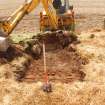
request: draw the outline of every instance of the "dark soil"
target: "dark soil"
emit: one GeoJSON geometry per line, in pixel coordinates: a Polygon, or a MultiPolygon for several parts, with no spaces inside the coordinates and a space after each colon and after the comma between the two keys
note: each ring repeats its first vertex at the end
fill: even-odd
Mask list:
{"type": "Polygon", "coordinates": [[[10,62],[17,57],[24,55],[22,54],[24,53],[20,51],[22,50],[20,50],[14,46],[10,46],[6,52],[0,52],[0,64],[4,64],[10,62]]]}

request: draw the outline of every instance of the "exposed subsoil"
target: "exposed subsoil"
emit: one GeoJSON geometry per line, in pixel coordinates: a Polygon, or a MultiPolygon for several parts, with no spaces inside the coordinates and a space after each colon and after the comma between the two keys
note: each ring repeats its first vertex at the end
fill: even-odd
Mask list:
{"type": "MultiPolygon", "coordinates": [[[[74,81],[80,80],[78,81],[83,81],[84,77],[85,77],[85,73],[81,70],[83,65],[87,64],[88,63],[86,59],[80,56],[76,49],[74,51],[71,47],[71,45],[63,49],[61,48],[55,49],[54,50],[55,46],[49,46],[47,45],[46,57],[47,61],[47,69],[49,77],[49,81],[53,82],[70,83],[74,81]],[[49,47],[51,48],[48,48],[49,47]]],[[[42,56],[37,60],[33,58],[26,68],[24,76],[23,73],[25,71],[19,71],[19,73],[18,75],[20,75],[21,79],[18,80],[30,83],[39,81],[43,82],[44,80],[44,69],[43,60],[43,56],[42,56]]],[[[6,53],[0,53],[0,65],[5,64],[10,64],[10,66],[12,61],[13,63],[13,60],[19,57],[23,57],[22,56],[27,53],[24,53],[16,47],[12,46],[13,47],[10,47],[6,53]]],[[[16,63],[17,61],[17,67],[13,69],[18,73],[18,64],[19,61],[17,59],[16,63]]],[[[12,70],[15,65],[16,67],[16,65],[12,64],[12,70]]],[[[23,69],[21,68],[20,68],[21,70],[23,69]]],[[[76,46],[75,44],[74,46],[76,46]]],[[[30,56],[29,54],[28,56],[30,56]]],[[[24,65],[24,63],[22,64],[24,65]]],[[[24,66],[22,67],[24,68],[24,66]]]]}
{"type": "MultiPolygon", "coordinates": [[[[61,49],[53,51],[46,52],[47,66],[48,73],[49,77],[49,80],[53,82],[59,82],[68,83],[72,82],[76,80],[80,80],[82,81],[84,79],[85,75],[86,74],[81,71],[82,65],[86,63],[86,60],[80,57],[80,56],[76,51],[74,52],[75,51],[70,51],[67,49],[59,50],[61,49]]],[[[43,81],[44,79],[44,70],[43,61],[43,57],[40,58],[42,59],[36,60],[33,61],[28,69],[28,73],[27,71],[25,78],[24,77],[23,81],[28,82],[32,82],[43,81]]]]}

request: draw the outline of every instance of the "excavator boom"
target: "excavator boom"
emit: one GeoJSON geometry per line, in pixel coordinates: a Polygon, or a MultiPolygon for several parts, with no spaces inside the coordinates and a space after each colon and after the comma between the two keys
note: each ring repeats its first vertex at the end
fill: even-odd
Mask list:
{"type": "Polygon", "coordinates": [[[1,27],[3,31],[6,32],[6,35],[9,35],[14,29],[21,20],[26,14],[28,14],[39,5],[40,1],[41,2],[45,10],[51,21],[52,27],[53,25],[55,29],[57,26],[57,18],[55,8],[54,10],[53,6],[51,2],[53,1],[49,0],[28,0],[26,1],[25,2],[25,3],[11,15],[6,21],[0,22],[1,26],[0,24],[0,29],[1,27]]]}
{"type": "Polygon", "coordinates": [[[7,38],[11,33],[17,25],[22,19],[24,16],[28,14],[40,4],[38,3],[42,3],[43,6],[46,12],[49,17],[49,18],[51,21],[52,26],[55,28],[57,28],[57,17],[55,9],[54,9],[52,4],[52,0],[25,0],[25,3],[16,10],[8,19],[4,21],[0,21],[0,36],[1,36],[0,40],[1,44],[0,46],[2,46],[3,42],[5,46],[3,47],[4,48],[0,47],[0,51],[5,51],[8,47],[7,45],[9,44],[5,41],[7,41],[7,38]]]}
{"type": "Polygon", "coordinates": [[[27,0],[29,1],[25,1],[25,3],[16,10],[6,21],[1,22],[1,26],[0,29],[1,27],[3,31],[6,32],[7,35],[9,35],[14,29],[24,16],[29,13],[39,4],[40,0],[27,0]]]}

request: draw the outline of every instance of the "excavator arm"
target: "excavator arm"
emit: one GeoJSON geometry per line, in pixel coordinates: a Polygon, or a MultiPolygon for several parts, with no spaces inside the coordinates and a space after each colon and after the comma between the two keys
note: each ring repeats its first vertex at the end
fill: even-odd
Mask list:
{"type": "Polygon", "coordinates": [[[49,18],[51,24],[54,29],[57,29],[58,25],[58,17],[56,13],[56,11],[53,6],[52,0],[41,0],[41,1],[46,12],[46,14],[49,18]]]}
{"type": "Polygon", "coordinates": [[[31,11],[37,7],[40,2],[41,2],[45,10],[51,21],[52,26],[56,29],[57,27],[57,17],[55,9],[54,9],[52,4],[52,0],[26,0],[28,1],[24,1],[26,2],[17,10],[5,21],[1,21],[0,24],[0,30],[2,30],[5,34],[5,36],[8,36],[14,29],[21,20],[25,15],[30,13],[31,11]]]}
{"type": "Polygon", "coordinates": [[[0,21],[0,51],[4,51],[3,52],[7,50],[9,46],[8,39],[8,37],[17,25],[22,19],[24,16],[28,14],[40,4],[38,3],[42,3],[44,10],[45,8],[46,14],[50,17],[48,18],[52,21],[50,21],[52,25],[56,30],[57,26],[57,17],[55,9],[54,9],[52,4],[52,0],[25,0],[25,3],[16,10],[8,19],[4,21],[0,21]]]}
{"type": "Polygon", "coordinates": [[[25,3],[20,7],[18,7],[20,8],[16,10],[7,20],[3,21],[0,22],[0,29],[8,36],[14,29],[17,25],[22,19],[25,15],[31,12],[40,2],[40,0],[27,0],[29,1],[25,1],[25,3]]]}

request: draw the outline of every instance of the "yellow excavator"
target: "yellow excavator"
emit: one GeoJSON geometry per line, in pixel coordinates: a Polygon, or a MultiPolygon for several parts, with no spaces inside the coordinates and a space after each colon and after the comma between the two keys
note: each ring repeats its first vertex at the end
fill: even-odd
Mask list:
{"type": "Polygon", "coordinates": [[[10,44],[9,37],[9,36],[14,29],[17,25],[22,19],[24,16],[28,14],[34,9],[35,9],[41,2],[45,11],[41,12],[40,15],[40,31],[48,31],[65,30],[74,30],[74,17],[73,6],[69,6],[68,3],[69,5],[69,0],[65,0],[65,1],[64,5],[62,5],[60,0],[25,0],[24,4],[11,15],[7,20],[1,21],[0,22],[0,50],[1,52],[5,52],[9,47],[11,43],[10,44]]]}
{"type": "Polygon", "coordinates": [[[75,30],[74,23],[75,23],[74,20],[74,13],[72,4],[70,7],[69,2],[69,0],[64,0],[64,4],[62,4],[61,0],[54,0],[49,2],[48,2],[47,6],[48,12],[46,11],[41,12],[40,15],[40,30],[42,31],[61,30],[66,30],[70,31],[70,30],[74,31],[75,30]]]}

